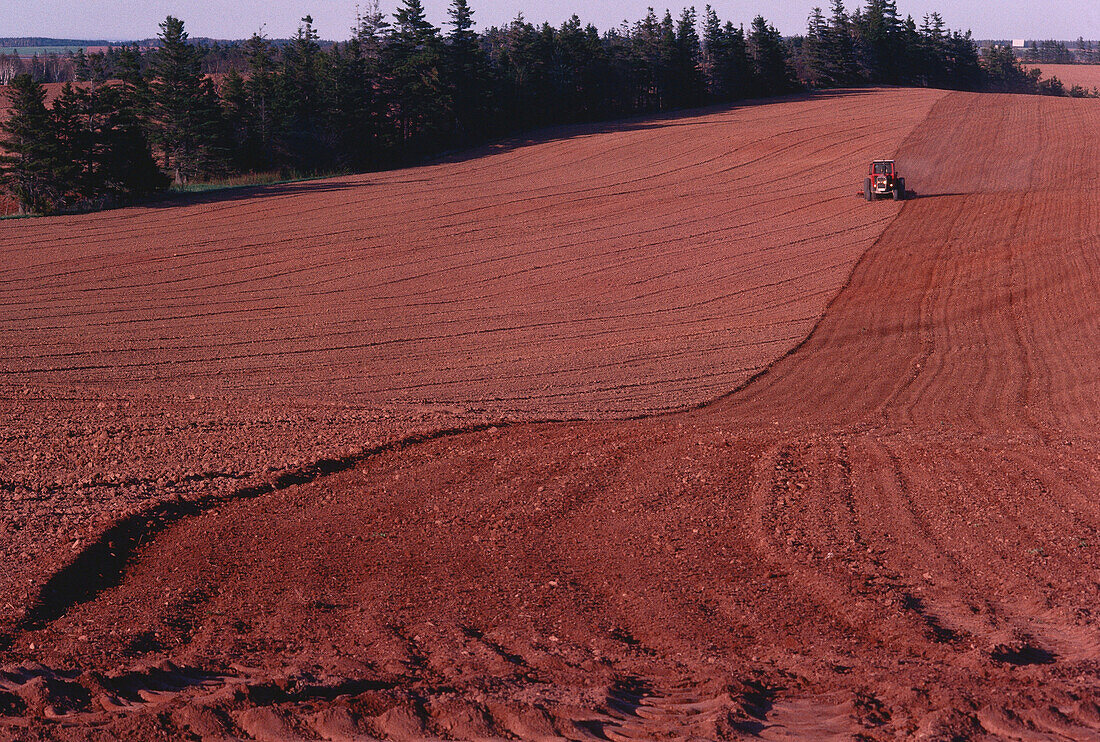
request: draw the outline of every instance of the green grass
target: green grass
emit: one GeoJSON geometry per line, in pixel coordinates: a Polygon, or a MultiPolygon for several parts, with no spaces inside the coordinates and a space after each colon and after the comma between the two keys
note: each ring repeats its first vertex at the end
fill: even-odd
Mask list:
{"type": "Polygon", "coordinates": [[[219,191],[258,186],[286,184],[324,179],[346,174],[337,172],[332,173],[308,175],[296,172],[274,172],[248,173],[227,178],[188,184],[180,186],[174,185],[170,187],[169,194],[177,194],[181,195],[210,193],[219,191]]]}
{"type": "MultiPolygon", "coordinates": [[[[274,172],[249,173],[221,179],[188,184],[181,186],[174,185],[161,194],[152,198],[154,201],[166,197],[170,199],[178,198],[185,199],[190,195],[215,194],[219,192],[259,186],[278,185],[319,180],[348,174],[341,172],[308,175],[293,171],[289,172],[272,171],[274,172]]],[[[0,220],[35,218],[44,215],[33,213],[21,214],[0,215],[0,220]]]]}
{"type": "Polygon", "coordinates": [[[44,55],[49,53],[64,54],[71,51],[73,52],[86,47],[78,46],[27,46],[25,47],[0,47],[0,54],[13,55],[17,50],[21,57],[29,57],[35,54],[44,55]]]}

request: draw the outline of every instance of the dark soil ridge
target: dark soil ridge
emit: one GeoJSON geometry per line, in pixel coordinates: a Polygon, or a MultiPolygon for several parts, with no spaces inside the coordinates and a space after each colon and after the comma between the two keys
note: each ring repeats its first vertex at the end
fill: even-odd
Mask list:
{"type": "Polygon", "coordinates": [[[358,464],[380,454],[400,451],[419,444],[447,437],[501,427],[506,424],[484,423],[412,435],[342,457],[327,457],[283,473],[272,481],[241,487],[227,494],[214,494],[155,503],[122,518],[108,527],[69,562],[46,580],[30,607],[11,629],[0,633],[0,650],[10,650],[21,633],[41,629],[65,615],[74,607],[93,600],[105,591],[121,583],[128,567],[138,556],[141,549],[174,524],[232,502],[253,499],[354,468],[358,464]]]}

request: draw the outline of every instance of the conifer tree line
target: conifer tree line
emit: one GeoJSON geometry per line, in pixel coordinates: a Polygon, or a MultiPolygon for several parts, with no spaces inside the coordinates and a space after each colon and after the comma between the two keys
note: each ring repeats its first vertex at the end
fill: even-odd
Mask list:
{"type": "Polygon", "coordinates": [[[520,16],[507,25],[477,32],[469,0],[452,0],[444,29],[430,24],[420,0],[402,0],[390,18],[380,11],[376,0],[359,17],[348,41],[324,44],[308,15],[290,42],[274,43],[257,34],[243,43],[212,48],[191,43],[182,20],[170,16],[161,24],[158,48],[123,47],[96,59],[77,56],[78,86],[68,86],[49,108],[41,85],[25,73],[8,85],[11,113],[0,129],[0,179],[27,211],[46,213],[123,203],[158,193],[168,185],[253,172],[281,172],[285,175],[374,170],[420,161],[435,154],[541,126],[598,120],[790,93],[801,89],[880,84],[1063,93],[1024,72],[1010,49],[983,59],[970,35],[947,29],[939,13],[926,16],[920,25],[898,14],[895,0],[872,0],[850,12],[841,0],[833,0],[827,13],[815,7],[804,36],[784,38],[762,15],[745,28],[720,19],[711,7],[658,14],[651,9],[640,21],[601,33],[575,16],[558,27],[531,24],[520,16]],[[212,56],[225,75],[208,75],[212,56]]]}
{"type": "MultiPolygon", "coordinates": [[[[1078,55],[1071,51],[1064,42],[1053,40],[1044,40],[1025,45],[1023,57],[1025,61],[1035,63],[1072,64],[1078,62],[1078,55]]],[[[1090,41],[1078,38],[1077,48],[1083,63],[1096,63],[1096,53],[1090,41]]]]}

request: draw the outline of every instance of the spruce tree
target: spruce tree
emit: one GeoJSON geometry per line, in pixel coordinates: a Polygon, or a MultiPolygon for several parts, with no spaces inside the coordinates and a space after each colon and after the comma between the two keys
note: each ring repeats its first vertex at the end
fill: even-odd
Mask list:
{"type": "Polygon", "coordinates": [[[248,130],[246,140],[250,142],[249,167],[265,170],[274,166],[276,133],[279,128],[276,99],[276,81],[271,47],[268,41],[257,32],[245,43],[245,54],[250,73],[244,83],[246,98],[245,112],[248,130]]]}
{"type": "Polygon", "coordinates": [[[363,154],[367,159],[365,166],[372,169],[384,166],[390,161],[392,138],[389,126],[389,107],[383,91],[382,75],[383,65],[383,49],[390,26],[379,6],[379,0],[369,0],[364,13],[358,17],[355,36],[363,62],[363,73],[366,77],[366,90],[368,105],[366,113],[369,140],[363,154]]]}
{"type": "Polygon", "coordinates": [[[677,81],[676,64],[677,50],[674,19],[668,9],[662,18],[659,27],[656,77],[661,110],[666,110],[674,107],[674,101],[677,95],[677,81]]]}
{"type": "Polygon", "coordinates": [[[537,122],[552,122],[559,113],[555,107],[546,64],[553,48],[553,29],[544,24],[543,28],[537,29],[523,19],[520,13],[500,34],[498,55],[496,59],[504,102],[502,119],[511,131],[533,125],[537,122]]]}
{"type": "Polygon", "coordinates": [[[51,114],[45,105],[45,88],[28,74],[24,73],[15,76],[8,85],[6,92],[9,104],[9,115],[0,125],[0,153],[0,182],[18,200],[20,214],[27,212],[49,213],[58,208],[65,189],[63,178],[64,162],[57,145],[57,139],[51,114]]]}
{"type": "Polygon", "coordinates": [[[359,169],[374,166],[376,158],[372,141],[374,133],[372,115],[374,91],[367,73],[368,65],[359,39],[353,36],[347,43],[334,47],[330,55],[333,71],[333,91],[329,127],[336,133],[337,145],[335,155],[337,167],[345,169],[359,169]]]}
{"type": "Polygon", "coordinates": [[[1006,46],[993,46],[981,59],[981,66],[985,79],[984,88],[998,92],[1021,93],[1037,93],[1039,71],[1034,69],[1029,71],[1023,68],[1012,49],[1006,46]]]}
{"type": "Polygon", "coordinates": [[[811,86],[822,87],[830,85],[834,82],[831,75],[828,42],[828,24],[820,7],[814,7],[808,19],[807,26],[807,32],[802,45],[802,58],[805,65],[807,80],[811,86]]]}
{"type": "Polygon", "coordinates": [[[113,86],[103,86],[92,92],[91,113],[96,123],[95,134],[98,141],[94,165],[99,175],[98,184],[104,196],[118,203],[128,203],[154,195],[168,187],[168,179],[156,164],[146,132],[127,97],[126,89],[113,86]]]}
{"type": "Polygon", "coordinates": [[[161,47],[153,54],[152,67],[153,78],[150,84],[150,122],[155,141],[161,150],[164,168],[174,173],[174,182],[181,184],[196,176],[207,174],[217,169],[224,154],[220,149],[222,138],[221,120],[216,92],[211,81],[202,75],[199,55],[189,42],[183,21],[169,15],[160,25],[161,47]]]}
{"type": "Polygon", "coordinates": [[[705,56],[704,70],[708,91],[713,101],[729,101],[741,99],[750,94],[754,77],[743,29],[727,22],[723,25],[714,11],[707,5],[704,21],[704,33],[703,44],[705,56]]]}
{"type": "Polygon", "coordinates": [[[824,39],[826,51],[828,76],[831,84],[839,86],[849,85],[860,81],[859,69],[855,46],[852,36],[852,23],[842,0],[831,0],[831,12],[824,39]]]}
{"type": "Polygon", "coordinates": [[[942,87],[947,84],[949,76],[947,65],[947,49],[948,35],[945,29],[945,24],[939,13],[935,12],[925,15],[918,31],[918,53],[919,65],[917,82],[934,87],[942,87]]]}
{"type": "Polygon", "coordinates": [[[756,94],[763,96],[779,95],[789,92],[795,88],[793,73],[788,62],[788,55],[780,33],[760,15],[754,18],[748,40],[752,55],[756,75],[757,87],[756,94]]]}
{"type": "Polygon", "coordinates": [[[381,61],[382,46],[390,25],[385,18],[379,7],[379,0],[369,0],[366,11],[357,17],[357,25],[355,31],[355,37],[360,44],[361,52],[367,64],[368,74],[377,75],[381,61]]]}
{"type": "Polygon", "coordinates": [[[862,40],[862,64],[869,79],[876,82],[897,83],[900,79],[902,55],[899,41],[900,27],[895,0],[869,0],[865,9],[857,16],[856,23],[860,31],[862,40]]]}
{"type": "Polygon", "coordinates": [[[257,146],[253,128],[252,114],[244,79],[237,70],[233,69],[226,76],[221,87],[221,100],[227,136],[230,147],[230,160],[234,169],[238,171],[254,169],[257,158],[257,146]]]}
{"type": "Polygon", "coordinates": [[[718,67],[718,57],[723,41],[721,23],[716,13],[708,3],[704,10],[702,48],[701,67],[708,95],[713,100],[723,100],[724,98],[720,80],[717,73],[718,67]]]}
{"type": "Polygon", "coordinates": [[[954,30],[947,46],[947,53],[949,61],[948,68],[952,87],[967,90],[976,90],[980,88],[982,80],[982,73],[979,61],[978,46],[974,43],[970,30],[963,34],[954,30]]]}
{"type": "Polygon", "coordinates": [[[53,112],[57,142],[67,164],[64,176],[68,186],[65,207],[83,209],[119,205],[154,194],[167,185],[167,179],[156,165],[143,129],[124,99],[125,91],[118,86],[101,86],[94,88],[76,88],[66,86],[54,104],[53,112]]]}
{"type": "Polygon", "coordinates": [[[101,83],[106,82],[110,75],[108,62],[104,54],[99,52],[88,55],[89,80],[94,83],[101,83]]]}
{"type": "Polygon", "coordinates": [[[615,108],[612,102],[614,98],[615,76],[613,66],[607,49],[596,28],[590,24],[582,26],[579,16],[574,15],[559,29],[558,37],[559,57],[574,70],[569,77],[572,116],[570,120],[577,121],[598,119],[611,115],[615,108]]]}
{"type": "Polygon", "coordinates": [[[696,22],[696,14],[693,7],[684,8],[676,24],[672,70],[672,106],[681,107],[699,105],[703,99],[704,84],[699,70],[699,60],[701,52],[701,43],[695,28],[696,22]]]}
{"type": "Polygon", "coordinates": [[[650,7],[645,17],[635,24],[631,37],[631,61],[635,83],[635,93],[632,107],[636,110],[646,111],[659,109],[661,105],[662,28],[652,7],[650,7]]]}
{"type": "Polygon", "coordinates": [[[58,158],[54,173],[55,177],[64,180],[65,192],[58,200],[56,206],[59,210],[71,208],[92,196],[96,189],[92,161],[97,144],[92,129],[89,113],[91,98],[91,88],[84,86],[76,87],[71,84],[66,84],[54,102],[51,111],[52,133],[58,158]]]}
{"type": "Polygon", "coordinates": [[[451,30],[446,39],[446,56],[449,92],[454,104],[454,116],[458,141],[468,143],[484,135],[484,128],[490,108],[489,61],[481,47],[477,33],[473,29],[473,12],[466,0],[453,0],[449,10],[451,30]]]}
{"type": "Polygon", "coordinates": [[[302,18],[297,34],[284,51],[284,65],[282,79],[285,86],[283,103],[292,128],[299,129],[311,129],[323,106],[323,92],[320,37],[313,25],[313,18],[309,15],[302,18]]]}
{"type": "Polygon", "coordinates": [[[751,94],[754,76],[754,72],[744,31],[741,26],[734,27],[732,22],[727,22],[724,26],[725,49],[725,61],[722,68],[730,98],[736,100],[744,98],[751,94]]]}
{"type": "Polygon", "coordinates": [[[473,18],[473,12],[466,0],[452,0],[448,13],[452,29],[448,36],[448,41],[453,50],[459,51],[470,56],[479,48],[477,34],[473,30],[474,23],[473,18]]]}
{"type": "Polygon", "coordinates": [[[89,81],[91,78],[91,70],[88,58],[83,48],[79,48],[76,53],[73,60],[74,68],[73,74],[76,81],[81,82],[89,81]]]}
{"type": "Polygon", "coordinates": [[[321,50],[318,31],[313,27],[313,18],[308,15],[302,18],[297,34],[283,50],[282,74],[277,76],[276,95],[280,120],[280,138],[284,156],[295,169],[309,171],[327,170],[334,167],[336,138],[326,125],[332,113],[332,58],[321,50]]]}
{"type": "Polygon", "coordinates": [[[925,63],[925,59],[921,49],[921,37],[914,20],[911,15],[907,15],[899,28],[899,50],[900,60],[899,79],[903,84],[912,85],[924,84],[923,79],[923,67],[925,63]]]}
{"type": "Polygon", "coordinates": [[[147,138],[151,132],[147,124],[150,117],[151,99],[149,84],[143,69],[143,56],[138,46],[123,46],[115,52],[116,77],[121,81],[121,104],[130,116],[144,127],[147,138]]]}
{"type": "Polygon", "coordinates": [[[394,111],[399,139],[406,159],[419,157],[428,149],[431,141],[447,128],[447,122],[451,115],[452,103],[443,75],[444,62],[439,30],[427,21],[421,0],[404,0],[394,15],[395,21],[384,48],[384,64],[383,75],[388,78],[387,97],[394,111]]]}

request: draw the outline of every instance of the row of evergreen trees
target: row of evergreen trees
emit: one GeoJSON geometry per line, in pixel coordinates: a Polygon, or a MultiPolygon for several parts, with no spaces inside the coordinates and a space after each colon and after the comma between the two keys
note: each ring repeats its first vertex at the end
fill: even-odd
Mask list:
{"type": "Polygon", "coordinates": [[[1100,63],[1100,49],[1094,48],[1093,42],[1079,37],[1073,51],[1066,43],[1054,40],[1047,40],[1032,42],[1026,45],[1023,54],[1023,60],[1030,63],[1061,64],[1073,64],[1077,63],[1092,64],[1100,63]]]}
{"type": "Polygon", "coordinates": [[[0,177],[7,191],[18,201],[21,213],[27,211],[45,214],[67,210],[102,208],[129,202],[163,191],[169,181],[154,162],[144,123],[135,115],[132,100],[120,86],[105,86],[93,89],[66,87],[50,108],[45,105],[45,89],[26,74],[20,74],[9,85],[10,115],[2,127],[7,136],[0,144],[5,151],[0,156],[0,177]]]}
{"type": "Polygon", "coordinates": [[[802,47],[809,83],[821,87],[857,84],[865,82],[950,88],[978,89],[981,85],[983,73],[977,48],[970,35],[949,30],[938,12],[925,16],[919,28],[911,16],[900,19],[894,0],[872,0],[864,9],[848,15],[841,0],[833,0],[828,18],[816,7],[811,14],[802,47]]]}
{"type": "Polygon", "coordinates": [[[605,119],[792,92],[806,85],[817,88],[878,83],[977,89],[984,87],[1039,92],[1036,80],[1025,76],[1015,59],[985,63],[970,35],[948,30],[938,13],[926,17],[921,25],[898,15],[895,0],[869,0],[864,8],[849,13],[841,0],[832,0],[829,15],[814,9],[806,36],[786,39],[760,15],[746,29],[721,20],[708,5],[700,18],[692,8],[659,16],[651,10],[641,21],[603,33],[574,17],[559,27],[529,24],[520,16],[510,24],[477,34],[468,0],[451,0],[446,33],[428,22],[420,0],[402,0],[390,22],[374,2],[358,20],[349,41],[323,45],[308,15],[291,41],[276,45],[256,34],[233,53],[219,46],[219,60],[242,60],[216,83],[202,68],[209,51],[190,42],[182,20],[169,16],[163,24],[157,49],[117,48],[102,60],[77,64],[88,85],[69,88],[47,109],[41,87],[25,74],[11,84],[12,114],[5,125],[0,177],[27,210],[42,212],[91,207],[144,197],[176,182],[255,171],[332,172],[377,169],[417,161],[434,154],[539,126],[605,119]]]}

